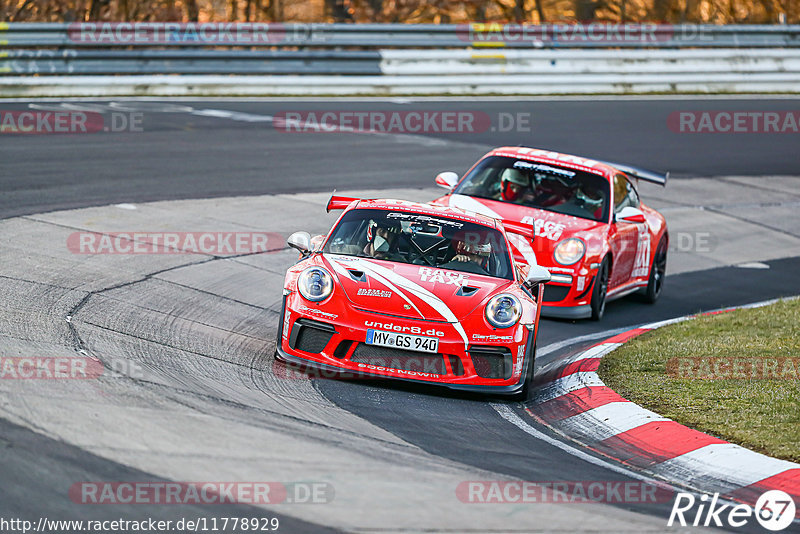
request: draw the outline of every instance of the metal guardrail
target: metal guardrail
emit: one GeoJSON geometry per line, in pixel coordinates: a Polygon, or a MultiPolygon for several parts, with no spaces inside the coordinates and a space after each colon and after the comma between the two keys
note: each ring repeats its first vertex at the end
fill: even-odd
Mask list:
{"type": "Polygon", "coordinates": [[[176,48],[168,50],[96,50],[76,49],[62,50],[33,49],[0,51],[0,73],[8,75],[100,75],[123,74],[275,74],[334,74],[347,75],[366,74],[381,75],[381,54],[376,51],[349,51],[315,50],[286,51],[280,50],[205,50],[176,48]]]}
{"type": "Polygon", "coordinates": [[[606,74],[526,75],[423,75],[341,76],[319,75],[258,75],[236,76],[204,75],[162,76],[133,75],[105,76],[0,76],[0,97],[78,97],[179,96],[186,97],[209,96],[366,96],[455,95],[472,96],[481,95],[626,94],[649,93],[673,94],[688,93],[797,93],[800,86],[800,76],[796,73],[773,73],[756,76],[744,76],[739,73],[649,74],[630,74],[615,72],[606,74]]]}
{"type": "Polygon", "coordinates": [[[0,77],[0,96],[251,95],[564,94],[664,92],[800,92],[800,26],[753,26],[557,25],[535,26],[501,25],[287,24],[77,24],[36,23],[32,24],[0,24],[0,77]]]}
{"type": "Polygon", "coordinates": [[[0,23],[0,47],[68,47],[73,48],[124,47],[187,47],[220,46],[248,47],[355,47],[363,49],[380,48],[462,48],[479,47],[530,48],[588,48],[753,47],[800,47],[800,25],[735,25],[729,26],[682,24],[615,24],[611,23],[523,25],[513,24],[428,24],[224,23],[202,24],[122,23],[0,23]],[[237,31],[248,38],[237,39],[237,31]],[[153,38],[157,33],[162,39],[153,38]]]}
{"type": "Polygon", "coordinates": [[[412,76],[440,76],[445,80],[452,76],[473,76],[476,83],[481,83],[483,76],[510,77],[514,75],[540,76],[544,84],[558,75],[576,85],[591,75],[615,78],[643,76],[660,77],[665,82],[683,75],[698,75],[710,80],[718,75],[737,76],[757,83],[759,77],[772,74],[783,74],[795,77],[800,84],[800,49],[756,49],[752,50],[730,49],[631,50],[516,50],[494,51],[444,50],[382,50],[381,68],[383,75],[412,76]]]}
{"type": "Polygon", "coordinates": [[[0,73],[8,75],[134,75],[197,74],[266,75],[296,74],[315,75],[398,75],[407,76],[438,75],[442,76],[465,75],[483,76],[519,74],[549,76],[623,73],[628,74],[672,75],[697,73],[712,74],[739,74],[743,76],[800,72],[800,49],[767,50],[759,49],[745,52],[737,49],[650,50],[645,54],[640,50],[523,50],[487,51],[453,50],[397,50],[363,51],[304,50],[296,51],[270,50],[176,50],[62,50],[11,50],[0,61],[0,73]]]}

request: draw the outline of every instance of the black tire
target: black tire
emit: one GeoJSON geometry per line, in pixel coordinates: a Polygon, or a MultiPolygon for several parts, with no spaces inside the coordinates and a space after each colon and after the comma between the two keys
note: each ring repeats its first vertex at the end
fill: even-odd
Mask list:
{"type": "Polygon", "coordinates": [[[524,402],[528,399],[531,387],[534,380],[534,373],[536,349],[536,339],[532,339],[533,347],[530,351],[527,368],[525,372],[525,378],[521,390],[512,396],[512,400],[519,402],[524,402]]]}
{"type": "Polygon", "coordinates": [[[277,327],[276,340],[276,344],[275,349],[273,355],[274,359],[278,361],[284,361],[279,352],[279,348],[281,347],[283,332],[284,321],[286,305],[286,296],[284,296],[278,323],[277,327]]]}
{"type": "Polygon", "coordinates": [[[278,330],[275,349],[273,353],[273,358],[278,361],[283,361],[278,351],[278,350],[281,345],[282,340],[282,336],[280,328],[278,330]]]}
{"type": "Polygon", "coordinates": [[[651,267],[647,286],[642,294],[644,301],[652,304],[656,302],[661,294],[666,276],[667,248],[667,241],[665,237],[661,237],[651,267]]]}
{"type": "Polygon", "coordinates": [[[596,321],[601,319],[605,313],[606,300],[608,289],[608,284],[610,272],[610,263],[608,257],[605,257],[599,268],[595,279],[590,306],[591,306],[591,319],[596,321]]]}

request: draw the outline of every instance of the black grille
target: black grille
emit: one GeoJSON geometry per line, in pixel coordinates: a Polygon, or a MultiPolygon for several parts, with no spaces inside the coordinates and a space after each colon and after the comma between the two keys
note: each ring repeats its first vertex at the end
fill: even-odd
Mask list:
{"type": "Polygon", "coordinates": [[[334,356],[340,359],[344,358],[354,342],[349,340],[344,340],[339,343],[334,352],[334,356]]]}
{"type": "Polygon", "coordinates": [[[296,344],[296,348],[303,351],[313,353],[319,353],[323,350],[330,340],[332,336],[331,333],[308,327],[303,327],[298,337],[296,344]]]}
{"type": "Polygon", "coordinates": [[[381,347],[360,343],[356,348],[350,361],[377,366],[408,371],[421,372],[441,375],[446,373],[443,354],[433,354],[381,347]]]}
{"type": "Polygon", "coordinates": [[[477,375],[482,378],[507,379],[511,377],[512,373],[512,356],[510,350],[504,347],[484,346],[473,346],[468,349],[477,375]]]}
{"type": "Polygon", "coordinates": [[[557,302],[562,301],[566,297],[568,293],[572,286],[550,285],[549,283],[544,289],[544,293],[543,302],[557,302]]]}
{"type": "Polygon", "coordinates": [[[320,353],[328,343],[336,330],[330,325],[307,319],[299,319],[294,325],[290,337],[290,346],[295,349],[311,353],[320,353]]]}

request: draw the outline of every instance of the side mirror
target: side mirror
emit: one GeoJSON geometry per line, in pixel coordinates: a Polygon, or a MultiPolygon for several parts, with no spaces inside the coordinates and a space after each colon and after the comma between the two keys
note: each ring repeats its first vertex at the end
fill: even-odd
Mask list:
{"type": "Polygon", "coordinates": [[[541,266],[537,265],[532,265],[526,279],[526,285],[530,287],[534,287],[539,284],[549,282],[551,279],[551,275],[549,271],[545,268],[541,266]]]}
{"type": "Polygon", "coordinates": [[[446,189],[451,190],[457,185],[458,181],[458,177],[457,173],[449,171],[438,173],[438,175],[435,178],[435,183],[439,186],[446,189]]]}
{"type": "Polygon", "coordinates": [[[636,208],[628,206],[622,209],[616,216],[616,221],[622,221],[632,223],[645,223],[646,219],[644,213],[640,210],[636,208]]]}
{"type": "Polygon", "coordinates": [[[308,254],[312,251],[311,236],[308,232],[301,231],[291,234],[287,239],[287,243],[289,247],[294,248],[301,252],[301,254],[308,254]]]}

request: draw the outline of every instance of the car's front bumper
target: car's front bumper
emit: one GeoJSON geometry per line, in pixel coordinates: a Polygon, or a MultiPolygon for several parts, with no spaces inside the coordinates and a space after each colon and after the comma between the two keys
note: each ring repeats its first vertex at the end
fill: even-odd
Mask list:
{"type": "MultiPolygon", "coordinates": [[[[354,379],[363,378],[397,380],[418,383],[423,382],[437,386],[443,386],[453,390],[500,395],[513,395],[519,393],[523,387],[523,381],[507,386],[485,385],[474,385],[459,383],[437,382],[427,382],[422,380],[396,376],[375,375],[367,372],[363,373],[354,373],[341,368],[309,360],[292,355],[278,348],[275,357],[284,362],[297,365],[301,369],[313,369],[322,371],[326,373],[326,378],[333,378],[354,379]]],[[[532,361],[525,360],[526,371],[528,365],[533,365],[532,361]]]]}
{"type": "Polygon", "coordinates": [[[297,308],[309,308],[295,293],[284,297],[276,348],[276,358],[299,366],[321,370],[328,376],[341,376],[345,378],[383,378],[438,385],[460,390],[498,394],[514,394],[521,390],[534,354],[535,332],[519,324],[503,343],[469,343],[466,348],[464,340],[450,323],[429,322],[385,316],[352,309],[341,319],[305,313],[297,308]],[[361,324],[375,321],[417,326],[423,330],[434,329],[444,334],[440,339],[438,353],[423,353],[380,348],[365,343],[367,328],[361,324]]]}
{"type": "Polygon", "coordinates": [[[583,319],[591,317],[591,304],[583,304],[585,305],[571,306],[553,306],[543,305],[541,315],[545,317],[563,319],[583,319]]]}
{"type": "Polygon", "coordinates": [[[542,266],[551,271],[552,281],[545,286],[541,312],[542,316],[551,318],[572,319],[582,319],[591,317],[591,304],[592,292],[597,270],[595,264],[590,263],[585,259],[573,266],[562,266],[555,264],[542,264],[542,266]]]}

